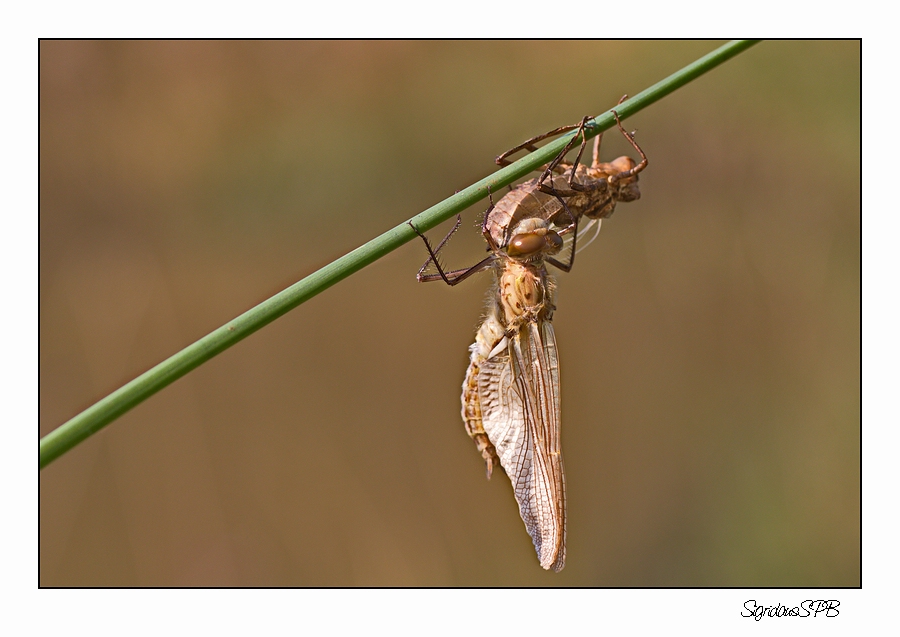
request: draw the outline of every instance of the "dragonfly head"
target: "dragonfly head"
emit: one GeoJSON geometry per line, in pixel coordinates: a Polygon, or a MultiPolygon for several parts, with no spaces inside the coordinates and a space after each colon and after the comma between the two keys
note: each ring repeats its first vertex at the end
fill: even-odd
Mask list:
{"type": "Polygon", "coordinates": [[[539,218],[530,218],[524,220],[519,224],[505,249],[507,255],[511,258],[524,261],[540,258],[544,256],[556,254],[562,249],[563,240],[557,232],[547,227],[547,221],[539,218]]]}
{"type": "Polygon", "coordinates": [[[635,168],[638,164],[630,157],[626,156],[622,156],[603,166],[608,176],[608,181],[617,201],[627,202],[634,201],[640,198],[640,192],[638,184],[638,174],[624,175],[635,168]]]}

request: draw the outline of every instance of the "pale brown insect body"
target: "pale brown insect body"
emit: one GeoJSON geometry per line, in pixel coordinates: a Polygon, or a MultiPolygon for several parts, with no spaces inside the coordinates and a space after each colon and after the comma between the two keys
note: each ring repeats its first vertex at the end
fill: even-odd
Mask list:
{"type": "Polygon", "coordinates": [[[498,253],[495,270],[496,285],[492,288],[490,305],[470,350],[470,363],[463,386],[463,417],[468,434],[475,440],[485,459],[489,478],[493,464],[498,462],[510,478],[525,526],[534,543],[542,567],[559,571],[565,564],[565,482],[560,444],[559,369],[555,336],[552,324],[554,284],[544,265],[544,258],[559,251],[563,241],[542,218],[529,218],[519,223],[512,236],[536,248],[533,252],[510,257],[509,251],[498,253]]]}
{"type": "MultiPolygon", "coordinates": [[[[574,263],[579,221],[586,216],[592,224],[611,215],[618,202],[638,199],[637,175],[647,164],[646,156],[619,124],[619,128],[643,157],[639,164],[624,156],[606,164],[598,161],[599,136],[591,167],[578,164],[585,142],[572,165],[562,161],[577,138],[577,134],[537,179],[520,184],[488,209],[481,227],[491,255],[470,268],[445,273],[437,260],[437,254],[460,225],[460,218],[435,251],[420,232],[430,256],[417,275],[419,281],[443,280],[451,286],[490,266],[494,273],[494,284],[489,294],[488,309],[470,348],[470,360],[462,390],[462,415],[466,430],[485,460],[488,479],[496,463],[501,465],[511,481],[520,512],[543,568],[559,572],[565,566],[566,508],[565,478],[560,443],[560,392],[558,356],[553,321],[555,283],[546,271],[546,262],[568,272],[574,263]],[[558,260],[566,236],[571,236],[567,261],[558,260]],[[424,272],[433,263],[438,273],[424,272]]],[[[523,148],[534,150],[533,142],[577,127],[583,133],[588,117],[578,125],[561,128],[530,140],[496,158],[502,166],[506,156],[523,148]]]]}

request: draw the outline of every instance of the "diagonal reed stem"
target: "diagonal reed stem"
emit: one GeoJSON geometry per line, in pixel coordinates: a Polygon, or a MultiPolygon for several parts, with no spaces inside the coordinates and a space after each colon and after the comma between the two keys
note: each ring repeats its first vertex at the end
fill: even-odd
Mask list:
{"type": "MultiPolygon", "coordinates": [[[[41,469],[57,458],[137,405],[197,367],[324,290],[416,237],[406,221],[400,224],[261,303],[160,363],[74,417],[40,440],[39,465],[41,469]]],[[[526,175],[551,160],[565,145],[573,133],[568,133],[413,217],[412,221],[423,233],[486,197],[489,189],[494,192],[526,175]]],[[[745,50],[758,41],[738,40],[726,44],[615,107],[621,119],[627,118],[745,50]]],[[[613,115],[608,111],[595,118],[594,125],[586,129],[586,137],[591,138],[616,124],[613,115]]]]}

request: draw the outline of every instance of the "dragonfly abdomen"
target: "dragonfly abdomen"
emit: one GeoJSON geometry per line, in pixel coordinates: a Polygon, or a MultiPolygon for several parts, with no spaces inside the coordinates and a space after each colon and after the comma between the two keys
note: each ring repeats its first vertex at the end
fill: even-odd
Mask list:
{"type": "Polygon", "coordinates": [[[470,347],[470,362],[462,388],[462,416],[467,433],[475,442],[478,450],[485,461],[487,478],[490,479],[493,467],[500,463],[494,446],[483,428],[482,406],[478,386],[478,380],[482,365],[490,356],[500,342],[505,338],[504,329],[492,312],[480,326],[474,343],[470,347]]]}

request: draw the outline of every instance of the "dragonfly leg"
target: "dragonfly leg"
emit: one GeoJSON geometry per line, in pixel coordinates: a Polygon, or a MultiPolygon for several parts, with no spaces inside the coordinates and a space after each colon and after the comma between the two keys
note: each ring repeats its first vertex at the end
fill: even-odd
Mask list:
{"type": "Polygon", "coordinates": [[[628,133],[622,125],[617,112],[615,110],[611,111],[614,115],[619,129],[626,138],[639,154],[642,161],[632,168],[612,176],[608,180],[611,186],[621,180],[636,175],[647,167],[648,163],[646,155],[634,139],[634,132],[628,133]]]}
{"type": "Polygon", "coordinates": [[[563,208],[554,217],[551,222],[558,226],[562,225],[556,220],[564,210],[569,219],[569,224],[558,232],[560,236],[572,233],[572,242],[568,261],[565,263],[551,256],[544,258],[551,264],[565,272],[571,271],[574,262],[578,232],[578,217],[572,213],[564,199],[558,195],[555,195],[563,208]]]}
{"type": "MultiPolygon", "coordinates": [[[[458,230],[461,224],[461,214],[458,214],[454,225],[434,250],[434,254],[438,254],[456,231],[458,230]]],[[[421,268],[417,274],[417,277],[423,273],[434,260],[430,255],[429,258],[421,268]]],[[[424,239],[424,236],[409,222],[411,227],[415,230],[418,235],[424,239]]],[[[427,238],[426,240],[426,245],[428,245],[427,238]]]]}
{"type": "Polygon", "coordinates": [[[577,219],[573,222],[574,232],[572,238],[572,243],[568,261],[564,263],[551,256],[545,257],[546,261],[565,272],[570,272],[574,264],[576,252],[576,243],[578,234],[577,229],[577,219]]]}
{"type": "Polygon", "coordinates": [[[581,125],[577,124],[559,127],[541,135],[536,136],[517,146],[503,153],[495,158],[495,163],[500,166],[504,167],[513,163],[507,157],[521,150],[525,149],[532,153],[538,149],[534,144],[547,138],[556,136],[575,129],[581,125]]]}
{"type": "Polygon", "coordinates": [[[539,178],[538,183],[541,191],[550,194],[561,194],[565,196],[570,196],[544,183],[557,166],[562,162],[565,156],[572,148],[577,140],[581,137],[581,145],[577,156],[575,162],[572,166],[570,174],[569,183],[571,190],[578,190],[573,186],[575,173],[586,143],[584,133],[586,124],[592,118],[589,116],[584,116],[580,123],[571,127],[571,129],[577,129],[576,133],[569,141],[566,145],[547,167],[539,178]]]}
{"type": "MultiPolygon", "coordinates": [[[[575,181],[577,168],[586,145],[585,127],[588,121],[593,118],[585,116],[577,127],[578,131],[570,143],[554,160],[544,172],[539,180],[541,191],[550,194],[557,194],[561,196],[572,196],[578,193],[584,193],[606,188],[608,184],[604,179],[591,184],[581,184],[575,181]],[[571,148],[574,142],[580,135],[582,140],[580,148],[569,174],[569,190],[564,190],[550,187],[543,183],[550,171],[561,162],[564,156],[571,148]]],[[[629,136],[622,127],[617,112],[613,109],[612,111],[619,127],[628,140],[636,149],[640,153],[643,160],[641,165],[630,172],[624,172],[608,183],[614,183],[619,180],[626,178],[641,171],[646,165],[646,158],[641,150],[634,141],[633,134],[629,136]]],[[[596,168],[600,166],[599,151],[603,133],[601,132],[595,138],[593,145],[592,162],[591,167],[596,168]]],[[[621,97],[617,103],[618,106],[628,98],[627,94],[621,97]]]]}
{"type": "Polygon", "coordinates": [[[599,164],[599,150],[603,134],[602,132],[594,138],[592,157],[592,167],[596,168],[599,164]]]}
{"type": "MultiPolygon", "coordinates": [[[[442,279],[448,285],[456,285],[474,274],[488,267],[492,262],[494,258],[493,254],[471,267],[445,272],[438,259],[437,252],[433,248],[425,235],[420,232],[412,222],[407,222],[412,229],[424,242],[429,253],[429,258],[417,274],[417,281],[422,282],[430,282],[442,279]],[[427,274],[423,271],[433,262],[437,270],[437,274],[427,274]]],[[[459,214],[455,226],[439,245],[438,250],[442,247],[458,227],[461,221],[459,214]]]]}
{"type": "MultiPolygon", "coordinates": [[[[592,167],[596,168],[600,165],[599,156],[599,150],[603,134],[601,131],[594,140],[592,163],[592,167]]],[[[617,106],[623,102],[628,98],[627,93],[621,97],[617,103],[617,106]]]]}
{"type": "MultiPolygon", "coordinates": [[[[566,146],[548,166],[539,179],[539,189],[546,194],[552,194],[558,197],[570,197],[582,193],[587,193],[608,187],[604,181],[596,181],[595,183],[583,184],[576,182],[577,169],[586,146],[585,128],[591,117],[585,115],[578,127],[578,131],[566,146]],[[574,162],[569,169],[568,189],[557,188],[544,183],[549,174],[561,163],[565,155],[573,147],[575,142],[580,136],[581,144],[574,162]]],[[[601,132],[595,139],[593,154],[593,167],[596,167],[599,155],[599,138],[603,136],[601,132]]]]}
{"type": "MultiPolygon", "coordinates": [[[[491,212],[495,206],[492,198],[492,194],[490,186],[488,186],[489,206],[483,215],[482,228],[482,234],[487,242],[491,252],[496,252],[499,248],[489,231],[488,224],[491,212]]],[[[506,244],[510,237],[505,235],[503,245],[506,244]]],[[[513,228],[507,228],[507,233],[511,232],[513,228]]]]}

